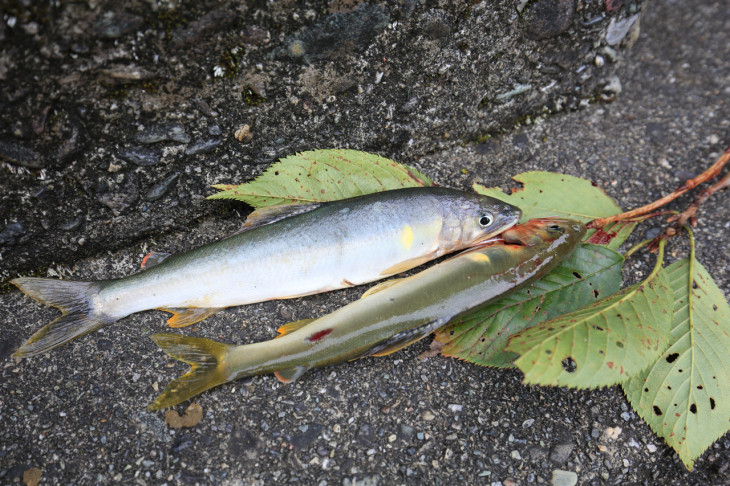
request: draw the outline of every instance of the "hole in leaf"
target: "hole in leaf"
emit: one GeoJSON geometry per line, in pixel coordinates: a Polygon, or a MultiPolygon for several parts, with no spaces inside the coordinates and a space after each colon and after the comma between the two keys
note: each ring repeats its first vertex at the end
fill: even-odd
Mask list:
{"type": "Polygon", "coordinates": [[[678,372],[681,373],[684,371],[682,369],[678,369],[678,372]]]}
{"type": "Polygon", "coordinates": [[[697,412],[697,408],[695,403],[691,404],[689,409],[692,414],[696,414],[697,412]]]}
{"type": "Polygon", "coordinates": [[[648,388],[644,388],[644,392],[648,393],[649,391],[649,389],[648,388]]]}
{"type": "Polygon", "coordinates": [[[575,271],[571,273],[578,279],[582,279],[582,276],[577,272],[575,271]]]}
{"type": "Polygon", "coordinates": [[[677,353],[672,353],[666,357],[666,361],[669,363],[673,363],[679,356],[679,354],[677,353]]]}
{"type": "Polygon", "coordinates": [[[669,385],[667,385],[668,390],[672,390],[671,386],[669,385]]]}
{"type": "Polygon", "coordinates": [[[599,291],[597,290],[593,290],[594,298],[598,298],[599,294],[599,291]]]}
{"type": "Polygon", "coordinates": [[[575,372],[577,368],[577,364],[573,358],[571,357],[566,357],[566,358],[562,360],[561,364],[563,368],[566,372],[571,373],[575,372]]]}
{"type": "Polygon", "coordinates": [[[717,305],[714,305],[713,303],[713,311],[717,311],[718,309],[717,305]]]}
{"type": "Polygon", "coordinates": [[[694,289],[700,288],[699,287],[696,282],[697,281],[693,281],[692,286],[693,290],[694,289]]]}
{"type": "Polygon", "coordinates": [[[698,390],[702,390],[703,388],[703,386],[702,385],[698,385],[697,388],[698,390]]]}
{"type": "Polygon", "coordinates": [[[485,342],[486,340],[483,336],[481,339],[481,342],[485,342]]]}
{"type": "Polygon", "coordinates": [[[548,349],[547,351],[546,349],[546,354],[552,354],[552,351],[548,349]]]}
{"type": "Polygon", "coordinates": [[[603,355],[604,354],[604,350],[602,349],[600,349],[598,350],[599,354],[603,355]]]}
{"type": "Polygon", "coordinates": [[[653,412],[658,416],[662,415],[663,412],[662,411],[658,406],[654,405],[653,408],[653,412]]]}
{"type": "Polygon", "coordinates": [[[624,348],[624,344],[620,341],[617,341],[616,343],[617,347],[622,348],[624,348]]]}
{"type": "Polygon", "coordinates": [[[602,331],[605,330],[601,327],[597,325],[593,325],[592,327],[596,330],[598,331],[602,331]]]}
{"type": "Polygon", "coordinates": [[[710,406],[711,410],[714,410],[716,405],[716,404],[715,400],[711,397],[710,398],[710,406]]]}

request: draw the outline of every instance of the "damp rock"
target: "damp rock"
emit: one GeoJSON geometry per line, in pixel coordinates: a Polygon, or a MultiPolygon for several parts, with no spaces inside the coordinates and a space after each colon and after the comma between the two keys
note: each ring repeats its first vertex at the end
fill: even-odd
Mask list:
{"type": "Polygon", "coordinates": [[[121,150],[118,154],[119,157],[126,161],[139,166],[151,166],[160,162],[161,154],[156,150],[144,147],[129,147],[121,150]]]}
{"type": "Polygon", "coordinates": [[[103,81],[109,84],[124,84],[132,82],[148,81],[157,77],[154,73],[142,67],[135,65],[116,65],[106,69],[101,70],[100,73],[103,81]]]}
{"type": "Polygon", "coordinates": [[[574,446],[572,442],[565,441],[554,445],[551,450],[549,458],[553,462],[557,464],[563,464],[567,462],[569,457],[573,450],[574,446]]]}
{"type": "Polygon", "coordinates": [[[206,14],[197,20],[190,23],[184,28],[177,30],[173,35],[173,42],[176,47],[184,47],[189,46],[199,41],[207,34],[223,30],[237,18],[227,11],[216,9],[206,14]]]}
{"type": "Polygon", "coordinates": [[[619,20],[613,17],[606,31],[606,43],[610,46],[615,46],[621,43],[630,31],[631,27],[638,21],[639,15],[638,13],[633,16],[619,20]]]}
{"type": "Polygon", "coordinates": [[[0,246],[4,246],[6,245],[10,246],[16,244],[18,238],[22,236],[26,233],[26,230],[22,224],[18,222],[13,222],[6,225],[4,229],[0,233],[0,246]]]}
{"type": "Polygon", "coordinates": [[[129,173],[123,185],[116,187],[115,189],[97,196],[97,199],[105,206],[111,210],[114,216],[118,216],[125,212],[130,207],[139,200],[139,194],[136,181],[129,173]]]}
{"type": "Polygon", "coordinates": [[[185,153],[187,155],[194,155],[211,152],[215,150],[221,142],[221,140],[217,138],[210,138],[208,139],[200,139],[196,140],[194,144],[186,148],[185,153]]]}
{"type": "Polygon", "coordinates": [[[240,35],[244,43],[255,45],[259,45],[266,44],[270,42],[271,37],[270,33],[266,30],[260,27],[252,25],[247,25],[242,28],[240,35]]]}
{"type": "Polygon", "coordinates": [[[165,195],[170,189],[179,176],[178,172],[170,175],[161,181],[149,188],[145,195],[145,199],[152,201],[159,199],[165,195]]]}
{"type": "Polygon", "coordinates": [[[575,0],[540,0],[529,5],[525,17],[527,21],[526,29],[526,33],[529,38],[536,40],[547,39],[556,37],[564,32],[571,26],[575,10],[575,0]]]}
{"type": "Polygon", "coordinates": [[[422,32],[429,38],[436,41],[444,41],[450,36],[453,30],[453,27],[449,21],[445,11],[441,9],[432,9],[422,14],[420,21],[422,32]]]}
{"type": "Polygon", "coordinates": [[[65,120],[60,129],[63,139],[57,150],[57,159],[64,162],[79,154],[83,149],[85,145],[85,141],[83,135],[83,126],[79,118],[73,114],[65,114],[65,120]]]}
{"type": "Polygon", "coordinates": [[[190,138],[182,125],[174,123],[169,124],[162,124],[153,126],[142,131],[137,134],[136,139],[139,143],[150,144],[165,141],[173,141],[183,143],[190,143],[190,138]]]}
{"type": "Polygon", "coordinates": [[[352,50],[362,51],[370,45],[376,36],[382,32],[388,24],[390,17],[383,6],[362,3],[354,11],[332,13],[311,27],[305,27],[284,41],[285,48],[281,55],[307,63],[316,60],[329,58],[346,57],[352,50]]]}
{"type": "Polygon", "coordinates": [[[140,16],[125,12],[106,12],[97,23],[96,28],[98,36],[108,39],[116,39],[121,37],[136,30],[143,25],[144,19],[140,16]]]}
{"type": "Polygon", "coordinates": [[[59,226],[60,229],[66,231],[71,231],[76,229],[80,227],[85,220],[84,215],[79,215],[74,218],[64,223],[59,226]]]}
{"type": "Polygon", "coordinates": [[[0,159],[8,162],[12,164],[32,169],[39,169],[44,167],[45,165],[43,158],[38,152],[13,142],[8,142],[0,141],[0,159]]]}
{"type": "Polygon", "coordinates": [[[304,430],[299,434],[292,436],[290,443],[296,448],[301,450],[306,449],[319,437],[324,427],[323,425],[315,423],[311,423],[299,428],[304,430]]]}

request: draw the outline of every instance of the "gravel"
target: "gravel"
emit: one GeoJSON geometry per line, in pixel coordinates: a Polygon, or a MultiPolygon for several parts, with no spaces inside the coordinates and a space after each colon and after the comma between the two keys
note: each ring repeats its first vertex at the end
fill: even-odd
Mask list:
{"type": "MultiPolygon", "coordinates": [[[[247,210],[242,204],[205,201],[210,184],[247,180],[274,158],[307,148],[341,146],[374,151],[412,165],[449,187],[469,188],[472,182],[509,188],[509,176],[527,170],[557,170],[591,179],[627,208],[647,203],[683,184],[687,175],[702,172],[729,144],[730,35],[724,2],[627,3],[606,16],[604,2],[577,2],[571,27],[556,37],[487,45],[499,32],[526,28],[513,2],[495,2],[458,12],[445,5],[441,13],[409,1],[392,10],[333,2],[333,9],[273,6],[265,12],[240,2],[228,10],[241,21],[219,31],[209,30],[183,49],[159,41],[215,10],[119,10],[144,19],[143,25],[122,16],[114,40],[93,29],[107,16],[73,3],[6,19],[0,32],[10,71],[2,87],[1,137],[44,156],[45,171],[3,162],[0,183],[0,275],[23,273],[79,279],[113,278],[133,273],[149,251],[179,252],[238,230],[247,210]],[[329,51],[313,42],[330,23],[338,8],[379,30],[378,15],[387,13],[387,24],[375,35],[353,32],[351,52],[329,51]],[[612,18],[627,19],[642,10],[639,35],[630,51],[631,31],[614,48],[619,63],[594,64],[612,18]],[[99,84],[99,70],[134,58],[137,64],[161,75],[159,83],[131,86],[99,84]],[[49,156],[72,134],[56,125],[72,107],[79,115],[78,133],[84,148],[64,162],[49,156]],[[162,153],[158,165],[141,166],[116,159],[120,147],[148,144],[162,153]],[[184,155],[191,140],[222,137],[214,154],[184,155]],[[611,103],[597,97],[611,75],[619,79],[622,89],[611,103]],[[310,58],[296,60],[276,50],[302,39],[310,58]],[[157,141],[143,142],[136,135],[174,125],[182,130],[157,141]],[[489,14],[495,15],[481,45],[466,33],[489,14]],[[160,199],[143,198],[153,186],[179,173],[160,199]],[[232,136],[241,125],[253,127],[254,137],[244,145],[232,136]],[[244,86],[265,85],[265,101],[244,95],[244,86]],[[533,87],[499,104],[493,98],[528,83],[533,87]],[[354,86],[335,96],[332,80],[355,78],[354,86]],[[41,135],[27,121],[43,118],[44,104],[52,104],[41,135]],[[213,79],[213,62],[237,73],[213,79]],[[88,45],[88,55],[63,50],[75,43],[88,45]],[[82,224],[68,231],[59,227],[84,214],[82,224]],[[245,41],[245,54],[223,53],[245,41]],[[506,62],[499,53],[526,52],[506,62]],[[18,80],[21,67],[36,75],[18,80]],[[544,105],[566,109],[539,114],[544,105]],[[48,17],[68,28],[51,29],[48,17]],[[28,23],[37,22],[37,34],[28,34],[28,23]],[[472,62],[485,72],[471,77],[472,62]]],[[[392,355],[314,370],[288,386],[267,375],[237,381],[198,396],[204,418],[193,428],[170,429],[162,413],[148,413],[144,407],[186,366],[161,354],[148,335],[166,329],[162,312],[139,313],[35,359],[17,361],[8,355],[42,324],[58,314],[10,290],[0,295],[5,321],[0,347],[0,484],[18,482],[35,467],[47,484],[259,484],[289,482],[316,484],[549,484],[559,478],[566,484],[722,484],[727,481],[730,439],[726,433],[687,471],[673,452],[628,407],[621,389],[576,390],[523,386],[518,371],[483,368],[443,357],[416,359],[429,345],[424,341],[392,355]],[[552,457],[562,447],[560,464],[552,457]]],[[[224,311],[183,332],[229,342],[270,340],[286,315],[296,319],[321,315],[359,297],[360,288],[297,299],[262,303],[224,311]]],[[[730,257],[722,243],[730,235],[728,192],[711,197],[699,214],[697,253],[726,295],[730,297],[730,257]]],[[[647,274],[653,258],[639,252],[628,267],[647,274]]],[[[686,255],[687,245],[675,242],[667,251],[670,261],[686,255]]],[[[628,244],[641,240],[645,227],[628,244]]]]}

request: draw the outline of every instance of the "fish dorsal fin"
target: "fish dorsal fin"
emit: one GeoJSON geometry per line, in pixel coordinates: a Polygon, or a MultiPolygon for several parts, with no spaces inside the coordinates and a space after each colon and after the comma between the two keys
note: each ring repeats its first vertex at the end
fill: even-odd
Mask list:
{"type": "Polygon", "coordinates": [[[310,367],[302,366],[301,365],[296,367],[279,370],[274,373],[276,377],[280,381],[284,383],[290,383],[294,381],[307,371],[310,367]]]}
{"type": "Polygon", "coordinates": [[[154,252],[154,251],[147,254],[143,259],[141,263],[141,268],[144,270],[148,269],[154,266],[158,265],[172,255],[170,253],[160,252],[154,252]]]}
{"type": "Polygon", "coordinates": [[[357,358],[369,356],[386,356],[406,347],[416,342],[425,337],[446,323],[445,319],[436,319],[414,328],[400,332],[383,341],[364,354],[357,358]]]}
{"type": "Polygon", "coordinates": [[[174,315],[169,318],[167,322],[170,327],[177,328],[189,326],[206,318],[222,310],[222,308],[158,308],[158,310],[171,313],[174,315]]]}
{"type": "Polygon", "coordinates": [[[379,292],[386,289],[403,280],[403,278],[398,278],[394,279],[388,280],[387,281],[379,283],[372,287],[362,294],[361,298],[364,298],[379,292]]]}
{"type": "Polygon", "coordinates": [[[275,337],[278,338],[295,331],[301,328],[315,320],[316,319],[311,318],[307,319],[304,319],[291,322],[284,325],[277,329],[278,335],[275,337]]]}
{"type": "Polygon", "coordinates": [[[320,207],[324,203],[308,203],[304,204],[285,204],[265,207],[257,209],[248,216],[243,226],[242,231],[273,223],[286,218],[309,212],[320,207]]]}
{"type": "Polygon", "coordinates": [[[402,261],[382,271],[380,275],[386,276],[395,274],[400,273],[413,268],[421,265],[433,259],[437,256],[435,252],[429,254],[414,258],[402,261]]]}

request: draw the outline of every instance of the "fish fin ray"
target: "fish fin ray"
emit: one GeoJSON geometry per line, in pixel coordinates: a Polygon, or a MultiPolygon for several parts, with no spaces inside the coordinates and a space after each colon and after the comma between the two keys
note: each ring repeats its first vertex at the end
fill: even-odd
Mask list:
{"type": "Polygon", "coordinates": [[[310,368],[306,366],[296,366],[296,367],[279,370],[275,371],[274,374],[278,380],[284,383],[291,383],[297,379],[310,368]]]}
{"type": "Polygon", "coordinates": [[[203,338],[196,338],[172,334],[161,333],[150,336],[153,340],[166,354],[175,359],[182,361],[191,365],[190,370],[168,384],[165,390],[148,406],[148,410],[157,410],[174,406],[211,388],[230,381],[226,363],[230,345],[203,338]]]}
{"type": "Polygon", "coordinates": [[[234,234],[236,234],[265,225],[271,224],[284,219],[309,212],[322,206],[325,203],[307,203],[303,204],[285,204],[265,207],[254,210],[246,219],[241,229],[234,234]]]}
{"type": "Polygon", "coordinates": [[[414,268],[434,259],[437,255],[436,252],[432,252],[432,253],[418,257],[413,258],[402,261],[392,266],[387,268],[380,273],[382,276],[386,276],[395,274],[403,272],[410,269],[414,268]]]}
{"type": "Polygon", "coordinates": [[[173,254],[162,252],[154,252],[154,251],[147,254],[143,259],[140,266],[144,270],[148,269],[157,265],[163,262],[173,254]]]}
{"type": "Polygon", "coordinates": [[[275,337],[278,338],[295,331],[301,328],[315,320],[313,317],[308,319],[303,319],[291,322],[284,325],[278,328],[277,331],[278,335],[275,337]]]}
{"type": "Polygon", "coordinates": [[[369,356],[386,356],[396,352],[416,342],[425,337],[446,323],[448,320],[440,319],[435,319],[419,326],[396,334],[378,344],[362,355],[355,359],[363,358],[369,356]]]}
{"type": "Polygon", "coordinates": [[[61,311],[62,315],[33,334],[12,356],[17,357],[29,357],[39,355],[76,338],[91,332],[114,321],[105,316],[94,305],[94,296],[98,293],[99,285],[95,282],[68,281],[54,279],[23,277],[10,281],[15,285],[25,294],[47,305],[55,307],[61,311]]]}
{"type": "Polygon", "coordinates": [[[174,315],[167,320],[169,327],[176,328],[185,327],[201,321],[224,309],[222,308],[192,308],[158,308],[158,310],[171,313],[174,315]]]}
{"type": "Polygon", "coordinates": [[[386,289],[403,280],[403,278],[398,278],[394,279],[388,280],[387,281],[379,283],[372,287],[362,294],[361,298],[364,298],[379,292],[386,289]]]}

